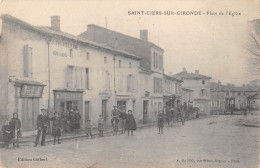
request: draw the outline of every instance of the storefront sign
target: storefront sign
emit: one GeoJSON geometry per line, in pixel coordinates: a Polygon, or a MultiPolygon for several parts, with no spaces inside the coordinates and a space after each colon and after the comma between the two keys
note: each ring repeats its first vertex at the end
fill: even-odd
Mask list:
{"type": "Polygon", "coordinates": [[[33,85],[28,85],[24,84],[22,87],[21,92],[21,97],[42,97],[43,86],[33,85]]]}

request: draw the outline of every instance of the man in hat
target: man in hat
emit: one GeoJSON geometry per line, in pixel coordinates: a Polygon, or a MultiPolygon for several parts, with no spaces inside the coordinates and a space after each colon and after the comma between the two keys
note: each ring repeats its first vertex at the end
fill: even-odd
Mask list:
{"type": "Polygon", "coordinates": [[[39,114],[37,120],[37,135],[35,140],[35,144],[34,147],[38,147],[37,146],[39,142],[39,139],[42,132],[42,136],[41,145],[44,146],[45,146],[45,138],[47,127],[49,121],[49,117],[48,117],[46,109],[41,109],[41,113],[43,114],[39,114]]]}

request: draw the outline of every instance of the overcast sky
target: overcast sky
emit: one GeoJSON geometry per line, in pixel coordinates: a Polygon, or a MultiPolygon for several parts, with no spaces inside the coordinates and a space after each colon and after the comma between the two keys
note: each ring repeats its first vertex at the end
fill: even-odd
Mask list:
{"type": "Polygon", "coordinates": [[[258,0],[206,0],[192,0],[185,2],[180,0],[156,1],[136,1],[132,0],[112,1],[108,0],[98,1],[91,0],[91,1],[70,0],[42,1],[0,0],[1,4],[0,8],[0,12],[4,14],[9,14],[31,24],[36,25],[50,26],[50,16],[55,15],[61,16],[61,30],[65,32],[77,35],[86,30],[88,24],[94,24],[105,27],[107,17],[107,28],[135,37],[139,38],[139,30],[148,28],[149,34],[148,40],[162,47],[165,51],[164,56],[164,66],[166,74],[170,72],[175,73],[182,71],[182,67],[186,67],[188,72],[193,72],[198,68],[201,74],[211,76],[215,81],[220,80],[224,83],[230,82],[239,85],[255,77],[248,75],[245,70],[245,61],[246,55],[243,50],[246,28],[247,21],[253,19],[260,18],[260,5],[258,0]],[[224,12],[224,15],[181,16],[128,15],[128,11],[141,11],[201,11],[207,13],[207,11],[216,12],[224,12]],[[225,15],[227,11],[242,13],[240,16],[225,15]]]}

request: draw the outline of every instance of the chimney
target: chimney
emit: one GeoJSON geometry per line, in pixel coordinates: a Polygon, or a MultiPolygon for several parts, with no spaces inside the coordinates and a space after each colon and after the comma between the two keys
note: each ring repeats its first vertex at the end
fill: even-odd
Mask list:
{"type": "Polygon", "coordinates": [[[197,74],[199,74],[199,70],[195,70],[195,74],[199,75],[197,74]]]}
{"type": "Polygon", "coordinates": [[[51,29],[55,30],[56,31],[60,31],[60,16],[51,16],[51,29]]]}
{"type": "Polygon", "coordinates": [[[115,47],[117,50],[118,46],[118,38],[115,38],[115,47]]]}
{"type": "Polygon", "coordinates": [[[172,76],[172,72],[169,72],[169,75],[172,76]]]}
{"type": "Polygon", "coordinates": [[[183,67],[183,72],[187,72],[186,69],[186,67],[183,67]]]}
{"type": "Polygon", "coordinates": [[[146,41],[148,41],[148,30],[140,30],[140,39],[146,41]]]}

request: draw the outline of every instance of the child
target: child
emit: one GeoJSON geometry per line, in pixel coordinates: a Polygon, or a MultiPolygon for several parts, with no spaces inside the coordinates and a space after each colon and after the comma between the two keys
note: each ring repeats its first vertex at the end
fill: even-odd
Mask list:
{"type": "Polygon", "coordinates": [[[5,146],[8,150],[9,147],[9,144],[12,138],[11,133],[11,125],[10,127],[8,120],[7,122],[6,120],[5,125],[4,124],[2,128],[3,136],[3,140],[5,144],[5,146]]]}
{"type": "Polygon", "coordinates": [[[13,147],[14,149],[15,147],[19,148],[19,140],[21,137],[21,123],[19,118],[18,117],[18,113],[14,112],[16,113],[13,113],[13,117],[10,121],[9,124],[11,128],[11,132],[13,147]]]}
{"type": "Polygon", "coordinates": [[[61,144],[60,140],[61,132],[61,119],[59,117],[58,113],[55,113],[53,118],[52,119],[53,123],[52,130],[52,134],[54,138],[54,146],[56,143],[56,137],[58,141],[58,144],[61,144]]]}
{"type": "Polygon", "coordinates": [[[104,137],[103,134],[104,128],[103,128],[105,123],[103,118],[102,115],[99,115],[100,119],[99,117],[98,123],[98,127],[99,135],[100,137],[104,137]]]}
{"type": "Polygon", "coordinates": [[[88,136],[90,133],[91,138],[93,138],[92,131],[92,129],[91,120],[87,120],[86,127],[86,135],[88,140],[88,136]]]}

